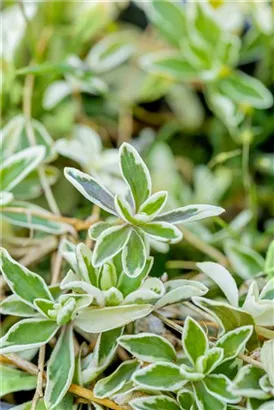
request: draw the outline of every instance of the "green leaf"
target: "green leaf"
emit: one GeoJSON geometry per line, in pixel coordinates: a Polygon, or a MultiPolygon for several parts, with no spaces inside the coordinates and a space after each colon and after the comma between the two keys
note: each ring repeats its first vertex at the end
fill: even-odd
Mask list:
{"type": "Polygon", "coordinates": [[[240,369],[237,375],[233,381],[231,390],[233,394],[241,396],[254,398],[262,400],[271,397],[268,395],[260,388],[259,381],[265,373],[263,369],[260,369],[251,365],[246,365],[240,369]]]}
{"type": "Polygon", "coordinates": [[[64,172],[65,176],[80,193],[87,199],[104,210],[116,216],[117,216],[114,204],[114,198],[112,194],[104,187],[97,182],[94,178],[89,175],[82,172],[74,168],[65,167],[64,172]]]}
{"type": "Polygon", "coordinates": [[[118,342],[122,347],[130,352],[134,356],[140,360],[151,363],[155,363],[159,361],[176,362],[176,352],[174,348],[171,343],[161,336],[148,333],[143,333],[139,335],[126,335],[119,338],[118,342]]]}
{"type": "Polygon", "coordinates": [[[181,41],[184,37],[186,32],[186,25],[185,16],[182,8],[173,2],[168,0],[162,1],[153,0],[152,2],[148,3],[146,10],[151,21],[159,30],[162,33],[166,40],[176,47],[180,47],[181,41]]]}
{"type": "Polygon", "coordinates": [[[274,239],[269,246],[267,252],[264,267],[264,271],[268,276],[269,279],[274,278],[274,239]]]}
{"type": "Polygon", "coordinates": [[[123,326],[135,320],[143,317],[148,315],[152,310],[152,306],[148,304],[140,305],[135,305],[125,305],[112,307],[100,308],[88,308],[84,309],[78,313],[74,322],[81,329],[86,332],[91,333],[98,333],[103,332],[123,326]]]}
{"type": "Polygon", "coordinates": [[[27,304],[32,307],[33,303],[36,298],[42,298],[52,300],[52,297],[44,280],[38,275],[32,272],[15,261],[4,248],[0,248],[0,268],[4,277],[13,293],[14,293],[22,300],[27,304]]]}
{"type": "Polygon", "coordinates": [[[231,381],[225,375],[221,374],[216,374],[211,375],[208,375],[204,380],[205,387],[208,392],[213,396],[219,400],[228,403],[238,403],[241,399],[242,398],[236,396],[232,393],[230,392],[231,386],[231,381]]]}
{"type": "Polygon", "coordinates": [[[81,243],[77,245],[76,250],[76,256],[79,274],[85,282],[90,283],[95,286],[97,286],[97,276],[96,269],[93,267],[92,262],[92,253],[90,249],[83,243],[81,243]]]}
{"type": "Polygon", "coordinates": [[[177,396],[177,400],[180,405],[181,410],[194,410],[192,406],[193,406],[194,402],[194,395],[192,391],[186,389],[182,389],[178,392],[177,396]]]}
{"type": "Polygon", "coordinates": [[[173,391],[182,388],[187,381],[183,377],[180,372],[180,368],[174,364],[165,362],[159,362],[145,367],[136,372],[133,377],[134,382],[143,388],[152,389],[152,390],[173,391]]]}
{"type": "Polygon", "coordinates": [[[116,195],[115,200],[115,206],[117,214],[126,222],[134,225],[136,222],[135,218],[133,216],[131,207],[127,200],[122,197],[123,196],[116,195]]]}
{"type": "MultiPolygon", "coordinates": [[[[245,326],[249,325],[254,326],[254,321],[251,315],[243,310],[239,308],[235,308],[227,304],[212,300],[204,298],[198,297],[193,298],[194,303],[203,309],[215,318],[220,325],[222,329],[223,333],[245,326]]],[[[258,344],[258,340],[254,331],[249,340],[248,344],[248,348],[252,349],[256,348],[258,344]]]]}
{"type": "Polygon", "coordinates": [[[140,236],[135,229],[132,229],[129,239],[122,252],[122,262],[124,271],[129,277],[134,278],[141,274],[145,266],[147,257],[147,253],[145,244],[140,236]]]}
{"type": "Polygon", "coordinates": [[[270,108],[273,103],[273,99],[272,95],[268,89],[260,81],[255,78],[248,75],[240,71],[237,71],[225,78],[224,78],[219,82],[219,86],[222,92],[230,98],[237,103],[242,104],[246,104],[259,109],[263,109],[270,108]]]}
{"type": "MultiPolygon", "coordinates": [[[[242,309],[249,313],[253,318],[256,325],[263,326],[273,326],[274,322],[273,312],[274,310],[274,300],[262,299],[259,295],[259,290],[257,282],[253,281],[250,285],[245,300],[243,304],[242,309]]],[[[266,288],[264,291],[268,289],[265,287],[266,288]]]]}
{"type": "Polygon", "coordinates": [[[74,354],[73,329],[72,325],[64,327],[55,347],[50,357],[47,368],[47,382],[45,392],[45,403],[48,408],[54,408],[61,402],[72,382],[74,371],[74,365],[75,361],[74,354]]]}
{"type": "Polygon", "coordinates": [[[159,222],[161,221],[157,222],[152,222],[142,225],[141,229],[148,235],[154,239],[159,241],[172,243],[176,243],[180,241],[182,239],[183,235],[181,231],[176,227],[169,223],[165,222],[159,222]]]}
{"type": "Polygon", "coordinates": [[[242,351],[253,332],[253,326],[244,326],[230,331],[225,334],[217,341],[216,346],[222,348],[224,351],[224,356],[223,361],[230,360],[234,358],[242,351]]]}
{"type": "Polygon", "coordinates": [[[269,378],[270,383],[274,386],[274,375],[273,371],[274,365],[274,340],[264,342],[260,352],[260,356],[261,362],[269,378]]]}
{"type": "Polygon", "coordinates": [[[106,222],[99,222],[94,224],[90,227],[88,232],[91,239],[96,240],[99,238],[99,237],[104,231],[112,226],[110,223],[106,222]]]}
{"type": "Polygon", "coordinates": [[[135,211],[138,212],[141,206],[151,194],[151,180],[149,172],[145,164],[140,156],[134,147],[127,143],[123,143],[120,149],[120,165],[122,174],[124,179],[128,185],[131,191],[132,196],[135,204],[135,211]]]}
{"type": "Polygon", "coordinates": [[[12,201],[14,197],[12,193],[6,191],[2,191],[1,193],[0,191],[0,207],[6,206],[7,205],[12,202],[12,201]]]}
{"type": "Polygon", "coordinates": [[[51,319],[55,320],[56,319],[56,315],[53,315],[48,312],[51,311],[53,312],[54,308],[54,302],[50,301],[46,299],[35,299],[34,301],[34,305],[36,309],[41,315],[46,317],[47,319],[51,319]]]}
{"type": "Polygon", "coordinates": [[[13,392],[20,391],[25,391],[32,390],[36,387],[37,377],[20,370],[0,364],[1,379],[0,388],[0,395],[1,397],[13,392]]]}
{"type": "Polygon", "coordinates": [[[140,208],[139,212],[144,214],[150,217],[150,219],[154,219],[158,214],[164,207],[166,203],[168,195],[169,194],[165,191],[159,191],[151,196],[144,202],[140,208]]]}
{"type": "Polygon", "coordinates": [[[111,375],[98,381],[94,388],[94,393],[97,398],[103,398],[110,397],[124,386],[125,383],[130,380],[133,374],[140,366],[139,362],[136,359],[131,361],[126,361],[121,364],[111,375]]]}
{"type": "Polygon", "coordinates": [[[138,398],[130,401],[130,406],[135,410],[156,410],[154,409],[161,410],[180,410],[180,408],[176,402],[175,400],[170,397],[162,395],[158,395],[160,396],[153,396],[142,398],[138,398]]]}
{"type": "Polygon", "coordinates": [[[139,289],[131,293],[124,299],[123,304],[130,304],[139,303],[137,304],[149,303],[154,304],[156,300],[163,296],[165,292],[165,288],[164,285],[160,279],[153,277],[146,279],[139,289]]]}
{"type": "Polygon", "coordinates": [[[102,233],[98,239],[95,246],[93,253],[92,262],[95,267],[101,266],[112,258],[120,252],[127,243],[129,239],[131,231],[130,227],[126,225],[120,225],[109,228],[102,233]]]}
{"type": "Polygon", "coordinates": [[[158,309],[164,306],[177,303],[183,300],[191,299],[194,296],[202,296],[208,292],[208,288],[201,283],[197,281],[189,280],[172,280],[165,283],[166,294],[161,297],[156,303],[154,307],[158,309]]]}
{"type": "Polygon", "coordinates": [[[70,225],[59,221],[51,220],[52,214],[39,206],[35,205],[31,203],[20,201],[12,201],[10,204],[1,210],[1,214],[2,218],[6,220],[12,224],[21,227],[25,227],[32,230],[36,230],[57,235],[59,235],[67,232],[74,233],[74,228],[70,225]]]}
{"type": "Polygon", "coordinates": [[[7,297],[0,303],[0,313],[5,315],[9,315],[23,317],[28,317],[37,315],[37,312],[31,307],[27,304],[22,301],[18,296],[14,295],[11,295],[7,297]]]}
{"type": "Polygon", "coordinates": [[[143,270],[138,277],[132,278],[131,278],[123,272],[121,274],[118,281],[118,288],[122,293],[125,297],[139,288],[144,280],[145,280],[151,270],[153,263],[153,257],[152,257],[147,258],[147,259],[143,270]]]}
{"type": "Polygon", "coordinates": [[[218,347],[214,347],[210,349],[209,350],[206,355],[200,357],[196,364],[196,368],[202,373],[207,374],[211,373],[223,360],[224,354],[224,350],[218,347]]]}
{"type": "Polygon", "coordinates": [[[223,402],[217,399],[207,391],[205,385],[203,381],[195,382],[194,386],[195,402],[198,408],[204,410],[225,410],[227,405],[223,402]]]}
{"type": "Polygon", "coordinates": [[[87,367],[82,371],[83,383],[86,384],[92,381],[107,368],[113,359],[115,355],[118,344],[118,338],[122,335],[124,327],[118,328],[108,331],[99,334],[96,343],[95,347],[93,352],[91,361],[87,367]]]}
{"type": "Polygon", "coordinates": [[[216,263],[210,262],[204,262],[202,263],[197,263],[197,267],[218,285],[225,295],[227,299],[231,305],[237,307],[238,305],[239,294],[236,282],[230,273],[221,265],[216,263]]]}
{"type": "Polygon", "coordinates": [[[208,340],[206,335],[202,328],[195,320],[188,316],[186,319],[185,324],[183,329],[182,342],[185,354],[194,366],[195,365],[199,357],[206,354],[208,350],[208,340]]]}
{"type": "Polygon", "coordinates": [[[36,319],[24,319],[18,322],[12,326],[9,330],[0,340],[0,350],[2,354],[18,352],[38,347],[45,344],[54,336],[57,331],[59,327],[54,321],[42,319],[36,319]]]}
{"type": "Polygon", "coordinates": [[[34,147],[31,147],[12,155],[3,162],[1,168],[0,174],[1,186],[1,190],[10,191],[21,181],[34,169],[41,163],[44,157],[45,153],[45,148],[42,146],[38,146],[34,147]]]}
{"type": "Polygon", "coordinates": [[[226,241],[225,246],[225,251],[234,270],[242,279],[246,280],[251,278],[263,271],[264,267],[264,260],[262,256],[252,249],[242,244],[231,241],[226,241]]]}
{"type": "Polygon", "coordinates": [[[196,81],[199,77],[199,71],[184,58],[181,54],[173,52],[155,52],[145,56],[140,59],[140,64],[143,69],[151,73],[167,78],[175,79],[181,81],[196,81]]]}
{"type": "Polygon", "coordinates": [[[220,207],[208,205],[189,205],[184,207],[173,210],[160,215],[154,220],[159,221],[164,221],[170,223],[176,224],[192,222],[204,219],[210,217],[218,216],[224,212],[224,209],[220,207]]]}

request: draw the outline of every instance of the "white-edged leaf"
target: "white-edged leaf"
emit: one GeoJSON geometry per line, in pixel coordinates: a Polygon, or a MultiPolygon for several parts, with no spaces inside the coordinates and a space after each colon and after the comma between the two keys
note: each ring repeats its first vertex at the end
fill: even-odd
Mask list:
{"type": "Polygon", "coordinates": [[[197,263],[197,267],[218,285],[225,295],[227,299],[231,305],[236,307],[238,306],[239,294],[238,290],[237,285],[233,277],[228,270],[219,264],[211,262],[204,262],[200,263],[197,263]]]}
{"type": "Polygon", "coordinates": [[[181,407],[181,410],[194,410],[192,406],[193,406],[194,400],[194,393],[186,388],[184,388],[180,390],[177,395],[177,400],[181,407]]]}
{"type": "Polygon", "coordinates": [[[244,326],[230,331],[225,334],[217,341],[216,346],[222,348],[224,351],[224,356],[223,361],[230,360],[234,358],[242,351],[252,334],[253,330],[253,326],[244,326]]]}
{"type": "Polygon", "coordinates": [[[100,235],[96,243],[93,253],[92,262],[95,267],[101,266],[112,258],[119,253],[122,249],[127,243],[129,239],[131,231],[130,227],[126,225],[118,225],[120,226],[115,226],[107,229],[100,235]]]}
{"type": "Polygon", "coordinates": [[[7,191],[4,191],[0,192],[0,207],[2,207],[9,204],[10,203],[11,203],[14,197],[13,194],[7,191]]]}
{"type": "Polygon", "coordinates": [[[91,239],[96,240],[99,238],[99,237],[104,231],[112,226],[110,223],[106,222],[97,222],[90,227],[88,232],[91,239]]]}
{"type": "Polygon", "coordinates": [[[271,384],[274,386],[274,374],[273,370],[274,366],[274,340],[264,342],[260,352],[260,356],[261,362],[264,368],[268,375],[271,384]]]}
{"type": "Polygon", "coordinates": [[[138,335],[126,335],[119,338],[118,342],[122,347],[130,352],[134,356],[138,359],[144,362],[155,363],[159,361],[176,362],[176,352],[174,348],[170,342],[164,338],[160,336],[149,333],[142,333],[138,335]]]}
{"type": "Polygon", "coordinates": [[[138,398],[130,401],[130,406],[135,410],[180,410],[180,408],[174,399],[170,397],[162,395],[158,395],[160,396],[151,396],[143,398],[138,398]]]}
{"type": "Polygon", "coordinates": [[[135,320],[148,315],[152,310],[152,306],[148,304],[142,305],[127,305],[95,309],[93,308],[88,308],[83,310],[76,316],[75,323],[79,328],[86,332],[91,333],[98,333],[107,331],[116,328],[121,327],[135,320]]]}
{"type": "Polygon", "coordinates": [[[0,302],[0,313],[5,315],[9,315],[23,317],[29,317],[37,315],[37,312],[31,307],[27,304],[22,301],[18,296],[14,295],[10,295],[0,302]]]}
{"type": "Polygon", "coordinates": [[[189,316],[185,319],[185,324],[183,329],[182,340],[184,351],[189,360],[195,365],[200,356],[205,355],[208,350],[208,340],[206,335],[204,331],[200,325],[193,319],[189,316]]]}
{"type": "Polygon", "coordinates": [[[54,408],[59,404],[65,395],[72,381],[74,372],[74,365],[75,361],[74,354],[73,329],[72,325],[64,328],[50,357],[47,367],[47,382],[45,392],[45,401],[47,408],[54,408]]]}
{"type": "Polygon", "coordinates": [[[91,251],[86,244],[82,243],[81,243],[77,245],[76,250],[76,256],[79,273],[83,280],[95,286],[97,285],[97,274],[95,269],[92,264],[92,253],[91,251]]]}
{"type": "Polygon", "coordinates": [[[266,259],[265,257],[264,271],[268,276],[269,279],[274,278],[274,239],[269,246],[267,250],[266,259]]]}
{"type": "Polygon", "coordinates": [[[121,172],[124,178],[130,189],[134,200],[136,213],[139,211],[140,207],[146,200],[150,196],[151,192],[151,180],[150,175],[148,169],[140,156],[136,150],[133,146],[127,143],[123,143],[120,149],[120,162],[121,172]]]}
{"type": "Polygon", "coordinates": [[[221,374],[216,374],[211,375],[208,375],[204,380],[205,387],[208,392],[221,401],[225,401],[227,403],[238,403],[241,399],[240,397],[236,396],[232,393],[230,391],[231,385],[231,381],[225,375],[221,374]]]}
{"type": "Polygon", "coordinates": [[[52,301],[52,297],[44,280],[38,275],[32,272],[14,260],[4,248],[0,248],[0,268],[4,277],[13,293],[14,293],[22,300],[28,305],[33,307],[33,303],[36,298],[44,298],[52,301]]]}
{"type": "Polygon", "coordinates": [[[177,390],[183,387],[187,382],[181,374],[179,366],[171,363],[165,362],[158,362],[145,367],[135,373],[133,377],[134,382],[140,386],[144,388],[155,390],[172,391],[177,390]]]}
{"type": "Polygon", "coordinates": [[[38,146],[34,147],[31,147],[14,154],[5,160],[2,164],[0,174],[1,186],[1,190],[10,191],[21,181],[34,169],[41,163],[44,157],[45,153],[45,148],[42,146],[38,146]]]}
{"type": "Polygon", "coordinates": [[[203,356],[202,356],[197,360],[196,367],[198,371],[204,374],[210,374],[222,361],[224,356],[224,352],[222,348],[216,347],[212,347],[214,348],[209,349],[207,353],[203,356]]]}
{"type": "Polygon", "coordinates": [[[130,380],[133,374],[140,366],[139,362],[136,360],[132,360],[130,361],[126,361],[121,364],[111,375],[98,381],[94,388],[94,393],[97,398],[103,398],[110,397],[124,386],[125,383],[130,380]]]}
{"type": "Polygon", "coordinates": [[[252,316],[256,324],[260,326],[274,326],[274,300],[264,299],[259,298],[259,290],[257,282],[253,281],[250,285],[244,302],[242,308],[252,316]]]}
{"type": "Polygon", "coordinates": [[[51,320],[33,318],[31,319],[24,319],[18,322],[11,327],[8,331],[0,340],[0,350],[1,354],[11,353],[18,352],[38,347],[45,344],[54,336],[57,331],[59,327],[55,322],[51,320]]]}
{"type": "Polygon", "coordinates": [[[65,81],[56,81],[52,83],[51,83],[47,89],[46,90],[43,97],[43,106],[45,110],[50,110],[54,108],[57,104],[72,93],[72,88],[70,84],[65,81]]]}
{"type": "Polygon", "coordinates": [[[222,208],[217,206],[207,205],[202,205],[190,205],[167,212],[158,216],[157,216],[155,220],[168,222],[171,223],[176,224],[192,222],[200,220],[210,217],[218,216],[226,211],[222,208]]]}
{"type": "Polygon", "coordinates": [[[13,392],[20,391],[24,391],[33,390],[36,386],[37,381],[37,377],[29,374],[26,372],[1,364],[0,365],[1,378],[0,389],[0,395],[1,397],[13,392]]]}
{"type": "Polygon", "coordinates": [[[96,205],[108,212],[116,216],[117,216],[114,204],[114,198],[112,194],[104,187],[96,181],[93,177],[78,170],[74,168],[66,167],[64,171],[65,176],[80,193],[87,199],[96,205]]]}
{"type": "Polygon", "coordinates": [[[142,286],[140,288],[126,296],[123,302],[124,305],[129,304],[138,303],[142,304],[145,303],[149,303],[154,304],[156,300],[163,296],[165,292],[165,288],[164,285],[160,279],[153,277],[146,279],[142,286]]]}
{"type": "Polygon", "coordinates": [[[128,276],[133,278],[139,276],[143,270],[145,266],[147,257],[146,247],[141,237],[135,229],[132,229],[129,239],[127,243],[124,247],[122,253],[122,262],[124,271],[128,276]]]}
{"type": "Polygon", "coordinates": [[[114,203],[115,201],[115,208],[117,213],[125,222],[133,224],[135,223],[132,210],[130,205],[128,201],[124,198],[122,196],[116,195],[115,198],[114,203]]]}
{"type": "Polygon", "coordinates": [[[150,218],[150,220],[154,219],[161,211],[164,207],[166,203],[168,195],[169,194],[165,191],[160,191],[150,196],[141,206],[139,211],[140,213],[144,213],[146,215],[150,218]]]}
{"type": "Polygon", "coordinates": [[[154,239],[160,241],[172,243],[176,243],[178,242],[182,239],[183,235],[181,231],[178,228],[171,224],[166,222],[161,221],[158,222],[153,222],[147,223],[141,226],[141,229],[148,235],[154,239]]]}
{"type": "Polygon", "coordinates": [[[236,395],[254,398],[263,400],[271,397],[263,391],[259,385],[259,381],[265,373],[263,369],[258,368],[251,365],[246,365],[240,369],[232,383],[231,392],[236,395]]]}
{"type": "Polygon", "coordinates": [[[226,408],[226,404],[222,401],[218,400],[218,399],[208,392],[203,381],[202,381],[194,383],[194,388],[195,402],[198,409],[207,410],[225,410],[226,408]]]}
{"type": "Polygon", "coordinates": [[[139,276],[135,278],[131,278],[123,272],[121,274],[119,278],[117,288],[122,292],[125,297],[139,288],[148,275],[151,270],[154,261],[153,257],[148,257],[150,258],[147,258],[145,266],[143,270],[139,276]]]}

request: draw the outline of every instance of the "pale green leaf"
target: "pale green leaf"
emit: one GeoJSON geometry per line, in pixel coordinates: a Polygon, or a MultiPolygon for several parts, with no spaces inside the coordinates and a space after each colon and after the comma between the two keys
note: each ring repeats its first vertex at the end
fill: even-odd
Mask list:
{"type": "Polygon", "coordinates": [[[231,391],[233,394],[241,396],[254,398],[259,399],[266,399],[270,397],[260,388],[259,381],[265,373],[263,369],[258,368],[251,365],[246,365],[240,369],[238,373],[233,381],[231,391]]]}
{"type": "Polygon", "coordinates": [[[0,302],[0,313],[6,315],[12,315],[22,317],[26,317],[35,316],[37,313],[34,309],[27,304],[22,301],[18,296],[14,295],[10,295],[0,302]]]}
{"type": "Polygon", "coordinates": [[[129,277],[134,278],[140,275],[145,267],[147,256],[146,246],[145,245],[142,238],[134,228],[131,232],[129,239],[122,252],[122,262],[124,271],[129,277]]]}
{"type": "Polygon", "coordinates": [[[134,147],[127,143],[124,143],[120,148],[120,162],[121,170],[123,177],[130,188],[135,205],[135,211],[138,212],[141,206],[151,194],[151,180],[149,172],[145,164],[140,156],[134,147]]]}
{"type": "Polygon", "coordinates": [[[274,340],[265,341],[261,349],[260,356],[261,362],[264,368],[268,375],[271,384],[274,386],[274,371],[273,373],[274,365],[274,340]]]}
{"type": "Polygon", "coordinates": [[[264,271],[268,276],[269,280],[270,279],[274,277],[274,239],[269,246],[267,252],[264,267],[264,271]]]}
{"type": "Polygon", "coordinates": [[[20,391],[26,391],[35,389],[37,381],[37,377],[29,374],[23,371],[10,367],[1,364],[0,367],[1,376],[0,389],[0,395],[1,397],[13,392],[20,391]]]}
{"type": "Polygon", "coordinates": [[[79,273],[83,280],[95,286],[97,285],[97,274],[95,269],[92,264],[92,253],[90,249],[83,243],[81,243],[77,245],[76,250],[76,257],[78,268],[79,273]]]}
{"type": "Polygon", "coordinates": [[[148,235],[154,239],[160,241],[172,243],[176,243],[180,241],[182,239],[183,235],[181,231],[176,227],[169,223],[161,221],[157,222],[153,222],[147,223],[141,226],[141,229],[148,235]]]}
{"type": "Polygon", "coordinates": [[[110,223],[106,222],[97,222],[90,227],[88,232],[91,239],[96,240],[99,238],[99,237],[104,231],[112,226],[110,223]]]}
{"type": "Polygon", "coordinates": [[[140,208],[139,212],[149,216],[150,219],[154,219],[158,214],[164,207],[166,203],[168,195],[166,191],[160,191],[152,195],[144,202],[140,208]]]}
{"type": "Polygon", "coordinates": [[[29,305],[33,307],[33,303],[36,298],[42,298],[52,300],[52,297],[44,280],[38,275],[32,272],[14,260],[4,248],[0,248],[0,268],[4,277],[13,293],[14,293],[22,300],[29,305]]]}
{"type": "Polygon", "coordinates": [[[196,382],[194,386],[195,402],[197,405],[199,409],[206,410],[225,410],[227,405],[223,402],[219,400],[207,391],[205,385],[203,381],[199,381],[201,382],[196,382]]]}
{"type": "Polygon", "coordinates": [[[123,326],[135,320],[143,317],[148,315],[152,310],[152,306],[148,304],[142,305],[127,305],[111,307],[101,308],[89,308],[85,309],[78,313],[74,321],[77,326],[84,331],[90,333],[98,333],[103,332],[123,326]]]}
{"type": "Polygon", "coordinates": [[[242,351],[253,332],[253,326],[244,326],[230,331],[225,334],[217,341],[216,346],[222,348],[224,351],[224,356],[223,361],[230,360],[234,358],[242,351]]]}
{"type": "Polygon", "coordinates": [[[55,408],[61,401],[66,393],[72,382],[74,371],[74,365],[75,361],[74,354],[73,329],[72,325],[64,328],[50,357],[47,368],[47,382],[45,392],[45,403],[48,408],[55,408]]]}
{"type": "Polygon", "coordinates": [[[228,403],[238,403],[241,399],[242,398],[236,396],[232,393],[230,392],[231,386],[231,382],[225,375],[221,374],[216,374],[211,375],[208,375],[204,380],[205,387],[208,392],[213,396],[219,400],[228,403]]]}
{"type": "Polygon", "coordinates": [[[143,398],[138,398],[130,401],[130,406],[135,410],[156,410],[154,409],[161,410],[180,410],[180,408],[176,402],[175,400],[170,397],[162,395],[158,395],[160,396],[151,396],[143,398]]]}
{"type": "Polygon", "coordinates": [[[118,343],[125,349],[129,351],[132,355],[144,362],[154,363],[160,361],[176,362],[176,352],[174,348],[169,341],[158,335],[147,333],[142,333],[138,335],[127,335],[123,336],[118,339],[118,343]]]}
{"type": "Polygon", "coordinates": [[[139,288],[148,275],[152,267],[153,263],[153,257],[149,257],[148,259],[147,257],[146,263],[143,270],[139,276],[134,278],[131,278],[123,272],[121,274],[119,278],[118,285],[118,289],[122,292],[125,297],[139,288]]]}
{"type": "Polygon", "coordinates": [[[182,389],[178,392],[177,396],[177,400],[180,405],[181,409],[182,410],[191,410],[194,408],[192,408],[194,401],[194,396],[193,392],[187,389],[182,389]]]}
{"type": "Polygon", "coordinates": [[[195,365],[199,357],[206,354],[208,350],[208,342],[207,337],[201,326],[194,320],[188,316],[186,319],[183,331],[182,340],[184,351],[189,360],[195,365]]]}
{"type": "Polygon", "coordinates": [[[189,205],[187,206],[170,211],[167,212],[158,216],[155,220],[168,222],[174,224],[187,223],[196,221],[211,217],[217,216],[223,213],[224,209],[220,207],[208,205],[189,205]]]}
{"type": "Polygon", "coordinates": [[[171,391],[177,390],[183,387],[187,382],[181,374],[179,366],[171,363],[165,362],[159,362],[145,367],[135,373],[133,377],[134,382],[141,386],[141,387],[154,390],[171,391]]]}

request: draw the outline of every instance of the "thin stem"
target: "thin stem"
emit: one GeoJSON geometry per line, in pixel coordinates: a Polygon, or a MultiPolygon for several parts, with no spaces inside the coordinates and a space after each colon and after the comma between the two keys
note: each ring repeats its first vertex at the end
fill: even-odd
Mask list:
{"type": "Polygon", "coordinates": [[[183,327],[177,324],[171,320],[167,318],[158,312],[156,311],[152,312],[152,314],[158,318],[169,327],[175,330],[181,334],[182,334],[183,330],[183,327]]]}
{"type": "Polygon", "coordinates": [[[258,361],[249,356],[242,354],[240,354],[237,356],[245,362],[261,369],[263,369],[263,368],[262,364],[258,361]]]}
{"type": "Polygon", "coordinates": [[[44,372],[45,356],[45,352],[46,346],[44,345],[40,347],[39,354],[38,363],[38,367],[37,384],[35,393],[32,402],[31,406],[31,410],[36,410],[36,407],[38,402],[43,396],[43,376],[44,372]]]}
{"type": "Polygon", "coordinates": [[[195,247],[215,260],[219,263],[224,266],[228,266],[228,260],[219,250],[208,244],[204,242],[197,236],[190,231],[184,226],[179,227],[183,233],[185,240],[195,247]]]}
{"type": "Polygon", "coordinates": [[[186,301],[187,302],[183,302],[183,304],[196,313],[202,316],[207,320],[211,322],[214,321],[211,319],[213,319],[212,317],[201,309],[190,302],[186,301]]]}

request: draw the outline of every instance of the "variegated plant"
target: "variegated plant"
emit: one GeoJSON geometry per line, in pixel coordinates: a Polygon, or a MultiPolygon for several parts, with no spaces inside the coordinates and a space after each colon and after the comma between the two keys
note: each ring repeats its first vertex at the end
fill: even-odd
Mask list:
{"type": "Polygon", "coordinates": [[[164,191],[153,193],[150,175],[147,167],[134,147],[129,144],[125,143],[120,147],[119,163],[122,176],[128,187],[128,192],[126,196],[118,195],[114,196],[103,186],[91,176],[73,168],[65,168],[65,176],[86,198],[107,212],[116,217],[115,221],[107,222],[100,222],[92,226],[89,232],[92,239],[96,240],[93,256],[93,263],[95,267],[101,266],[122,251],[122,262],[124,272],[131,277],[136,277],[140,275],[144,267],[149,254],[149,247],[148,238],[167,243],[176,243],[182,239],[182,233],[175,225],[182,223],[186,223],[221,214],[224,210],[222,208],[208,205],[190,205],[167,212],[163,212],[168,193],[164,191]]]}

